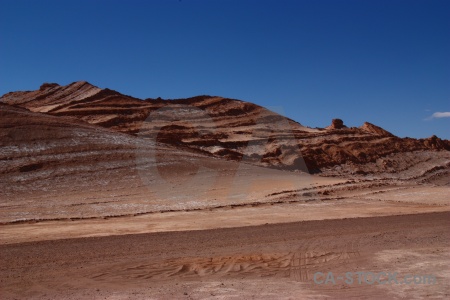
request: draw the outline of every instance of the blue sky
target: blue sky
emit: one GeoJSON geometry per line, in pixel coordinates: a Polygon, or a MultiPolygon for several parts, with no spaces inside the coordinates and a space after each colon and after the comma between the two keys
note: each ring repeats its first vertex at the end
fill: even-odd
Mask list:
{"type": "Polygon", "coordinates": [[[79,80],[86,80],[100,87],[106,87],[137,97],[181,98],[203,94],[224,96],[253,102],[261,105],[282,107],[285,115],[311,127],[325,127],[335,118],[342,118],[348,126],[360,126],[365,120],[374,123],[400,136],[427,137],[433,134],[450,140],[450,15],[450,1],[346,1],[342,0],[324,1],[232,1],[167,0],[155,1],[45,1],[1,0],[0,5],[0,95],[9,91],[37,89],[43,82],[68,83],[79,80]]]}

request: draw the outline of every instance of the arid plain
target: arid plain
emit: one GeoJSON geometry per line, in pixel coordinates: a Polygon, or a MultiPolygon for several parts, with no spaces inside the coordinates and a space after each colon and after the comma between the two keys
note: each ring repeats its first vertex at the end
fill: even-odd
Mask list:
{"type": "Polygon", "coordinates": [[[212,96],[172,100],[138,99],[80,81],[68,85],[44,84],[38,90],[5,94],[0,99],[0,211],[1,299],[353,299],[418,299],[427,298],[446,299],[450,297],[450,202],[450,142],[434,136],[424,139],[399,138],[371,123],[349,128],[338,118],[325,128],[311,128],[252,103],[212,96]],[[319,283],[314,280],[317,273],[343,275],[347,272],[398,272],[398,279],[407,274],[434,275],[437,281],[432,284],[373,284],[353,282],[319,283]]]}

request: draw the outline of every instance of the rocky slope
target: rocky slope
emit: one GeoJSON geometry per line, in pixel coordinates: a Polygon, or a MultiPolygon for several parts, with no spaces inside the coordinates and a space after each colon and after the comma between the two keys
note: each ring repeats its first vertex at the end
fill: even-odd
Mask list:
{"type": "Polygon", "coordinates": [[[153,140],[200,152],[205,154],[237,161],[245,161],[253,164],[287,169],[308,170],[313,173],[337,165],[348,163],[360,164],[375,163],[378,159],[392,154],[419,151],[450,151],[450,142],[435,136],[425,139],[400,138],[373,124],[365,123],[360,127],[347,128],[342,120],[336,119],[326,128],[309,128],[255,104],[237,100],[211,96],[200,96],[191,98],[174,100],[152,99],[141,100],[109,89],[101,89],[81,80],[65,86],[52,83],[43,84],[38,91],[12,92],[1,96],[0,102],[23,107],[34,112],[41,112],[55,116],[74,118],[119,132],[134,135],[144,136],[153,140]]]}
{"type": "MultiPolygon", "coordinates": [[[[306,189],[311,189],[312,184],[322,185],[343,180],[323,178],[312,179],[310,174],[288,172],[225,160],[184,148],[157,142],[93,125],[74,118],[51,116],[0,102],[0,224],[48,220],[66,220],[133,216],[158,212],[194,210],[246,205],[259,202],[279,201],[282,192],[306,189]]],[[[313,190],[298,201],[306,200],[317,195],[313,190]]]]}

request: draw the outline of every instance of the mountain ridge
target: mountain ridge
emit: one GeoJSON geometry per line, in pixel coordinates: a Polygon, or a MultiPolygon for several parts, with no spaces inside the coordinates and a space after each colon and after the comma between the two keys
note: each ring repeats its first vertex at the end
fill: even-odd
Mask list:
{"type": "Polygon", "coordinates": [[[174,99],[149,98],[141,99],[126,95],[111,89],[102,89],[85,81],[78,81],[64,86],[54,83],[44,83],[38,90],[11,92],[0,97],[0,102],[25,108],[31,111],[67,118],[75,118],[90,124],[108,128],[115,131],[137,136],[142,136],[175,146],[202,152],[209,155],[236,161],[243,161],[261,166],[293,170],[308,170],[312,172],[319,172],[324,168],[349,162],[359,164],[373,162],[382,157],[395,153],[430,150],[435,151],[450,151],[450,142],[434,136],[424,139],[399,138],[386,130],[367,121],[359,127],[347,127],[341,119],[335,119],[327,128],[311,128],[291,119],[286,118],[261,106],[245,101],[215,96],[202,95],[188,98],[174,99]]]}

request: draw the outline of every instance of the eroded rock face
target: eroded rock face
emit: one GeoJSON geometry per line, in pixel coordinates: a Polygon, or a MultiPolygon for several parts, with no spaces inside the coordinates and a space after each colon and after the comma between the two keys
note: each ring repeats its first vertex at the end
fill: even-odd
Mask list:
{"type": "Polygon", "coordinates": [[[241,168],[239,163],[196,153],[182,148],[138,138],[134,136],[83,122],[77,119],[34,112],[0,102],[0,193],[3,207],[9,208],[0,210],[0,224],[30,220],[62,220],[68,218],[82,219],[94,217],[129,216],[139,213],[165,210],[198,208],[219,204],[211,200],[212,191],[221,190],[216,195],[221,195],[224,188],[232,190],[234,183],[231,179],[238,170],[244,183],[260,172],[286,173],[248,165],[241,168]]]}
{"type": "Polygon", "coordinates": [[[382,128],[367,122],[358,128],[347,128],[341,119],[334,119],[327,130],[309,128],[255,104],[238,100],[206,95],[177,100],[150,99],[141,100],[109,89],[101,89],[85,81],[80,81],[64,86],[53,84],[44,84],[39,90],[26,92],[14,92],[3,95],[0,102],[21,106],[35,112],[41,112],[62,118],[75,118],[88,123],[131,135],[146,136],[160,142],[169,144],[185,151],[198,152],[212,156],[264,166],[295,170],[319,171],[323,168],[350,162],[356,164],[375,162],[378,158],[395,153],[430,150],[439,151],[450,151],[450,142],[434,137],[422,139],[398,138],[382,128]]]}
{"type": "Polygon", "coordinates": [[[445,149],[450,151],[449,142],[450,141],[440,139],[435,135],[434,135],[429,138],[423,140],[424,144],[428,147],[432,149],[445,149]]]}
{"type": "Polygon", "coordinates": [[[21,106],[35,112],[49,112],[55,109],[59,109],[67,105],[74,105],[78,102],[90,97],[101,91],[101,89],[90,84],[85,81],[78,81],[80,82],[75,82],[66,86],[61,86],[55,83],[44,83],[39,90],[20,92],[13,92],[3,95],[0,99],[4,103],[21,106]]]}
{"type": "Polygon", "coordinates": [[[343,120],[339,119],[333,119],[331,125],[326,128],[329,129],[338,129],[347,128],[344,124],[343,120]]]}
{"type": "Polygon", "coordinates": [[[41,85],[39,90],[42,91],[44,91],[48,89],[54,88],[59,86],[59,84],[55,83],[45,83],[41,85]]]}
{"type": "Polygon", "coordinates": [[[393,137],[394,135],[380,127],[375,125],[368,122],[366,122],[359,128],[369,133],[382,136],[389,136],[393,137]]]}

